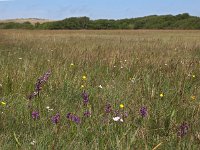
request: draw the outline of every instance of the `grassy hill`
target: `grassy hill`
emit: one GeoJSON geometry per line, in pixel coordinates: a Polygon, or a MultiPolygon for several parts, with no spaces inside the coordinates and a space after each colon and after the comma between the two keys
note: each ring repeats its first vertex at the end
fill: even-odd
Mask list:
{"type": "Polygon", "coordinates": [[[50,22],[54,20],[43,19],[35,18],[19,18],[17,19],[12,19],[0,20],[0,23],[7,23],[11,22],[18,23],[30,22],[32,24],[41,23],[50,22]]]}

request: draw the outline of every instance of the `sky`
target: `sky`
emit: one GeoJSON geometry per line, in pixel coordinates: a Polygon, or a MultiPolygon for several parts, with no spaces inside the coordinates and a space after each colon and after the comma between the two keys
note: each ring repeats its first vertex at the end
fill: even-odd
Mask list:
{"type": "Polygon", "coordinates": [[[28,18],[40,18],[44,19],[57,20],[64,19],[70,17],[75,17],[86,16],[92,19],[113,19],[132,18],[145,16],[152,15],[162,15],[171,14],[175,15],[183,13],[189,13],[190,15],[199,16],[200,18],[200,0],[0,0],[0,19],[28,18]]]}

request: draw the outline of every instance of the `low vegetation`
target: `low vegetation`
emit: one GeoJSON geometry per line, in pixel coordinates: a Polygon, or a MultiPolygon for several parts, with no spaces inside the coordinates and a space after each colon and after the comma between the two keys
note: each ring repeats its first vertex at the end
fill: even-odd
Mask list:
{"type": "Polygon", "coordinates": [[[169,30],[165,31],[147,30],[125,31],[127,30],[99,31],[86,31],[24,30],[0,30],[0,138],[0,149],[96,149],[199,149],[200,145],[200,88],[200,31],[181,31],[169,30]]]}

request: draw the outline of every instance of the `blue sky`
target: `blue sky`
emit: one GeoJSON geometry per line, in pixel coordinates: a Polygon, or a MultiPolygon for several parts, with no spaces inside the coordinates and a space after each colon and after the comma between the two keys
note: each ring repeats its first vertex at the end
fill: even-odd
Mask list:
{"type": "Polygon", "coordinates": [[[63,19],[68,17],[79,16],[87,16],[93,19],[99,19],[103,18],[112,19],[129,18],[138,17],[158,14],[156,15],[171,14],[178,14],[186,12],[196,16],[200,16],[200,0],[0,0],[0,19],[25,18],[35,18],[56,19],[54,20],[63,19]]]}

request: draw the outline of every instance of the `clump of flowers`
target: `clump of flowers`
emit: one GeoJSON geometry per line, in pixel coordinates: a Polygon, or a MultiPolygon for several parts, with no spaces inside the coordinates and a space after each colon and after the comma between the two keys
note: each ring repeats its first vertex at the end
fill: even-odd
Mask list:
{"type": "Polygon", "coordinates": [[[89,97],[88,92],[87,94],[84,90],[82,94],[83,101],[85,112],[83,113],[84,117],[90,117],[91,115],[91,106],[89,104],[89,97]]]}
{"type": "Polygon", "coordinates": [[[35,120],[39,118],[39,112],[37,111],[33,111],[32,114],[32,118],[35,120]]]}
{"type": "Polygon", "coordinates": [[[51,73],[51,71],[47,71],[45,74],[38,79],[35,85],[35,89],[33,93],[31,93],[28,97],[29,100],[33,99],[35,96],[39,95],[40,90],[41,92],[42,87],[44,84],[45,83],[46,83],[51,73]]]}
{"type": "Polygon", "coordinates": [[[124,110],[124,104],[120,104],[119,106],[121,110],[116,110],[114,111],[114,115],[113,120],[117,122],[124,122],[124,119],[128,117],[128,112],[124,110]]]}
{"type": "Polygon", "coordinates": [[[142,117],[146,117],[147,115],[147,108],[143,106],[143,107],[140,108],[140,114],[142,117]]]}
{"type": "Polygon", "coordinates": [[[57,124],[60,120],[60,114],[58,112],[56,115],[51,118],[52,122],[55,124],[57,124]]]}
{"type": "Polygon", "coordinates": [[[88,110],[86,111],[85,111],[83,115],[86,117],[90,117],[91,116],[91,112],[88,110]]]}
{"type": "Polygon", "coordinates": [[[116,110],[114,112],[114,116],[117,116],[121,118],[127,118],[128,116],[128,112],[123,110],[124,111],[116,110]]]}
{"type": "Polygon", "coordinates": [[[187,123],[183,122],[180,126],[178,130],[177,136],[178,135],[180,137],[182,137],[186,135],[189,129],[189,125],[187,123]]]}
{"type": "Polygon", "coordinates": [[[81,123],[81,119],[77,116],[71,113],[68,113],[66,117],[68,118],[66,119],[70,119],[69,120],[78,124],[81,123]]]}
{"type": "Polygon", "coordinates": [[[38,95],[39,93],[39,92],[42,88],[43,84],[46,83],[51,73],[51,71],[47,71],[44,75],[39,78],[35,85],[35,91],[38,91],[38,95]]]}
{"type": "Polygon", "coordinates": [[[110,103],[107,103],[105,106],[104,110],[105,112],[105,120],[103,121],[108,122],[110,121],[110,119],[116,122],[124,122],[124,119],[128,117],[128,112],[124,110],[124,105],[122,104],[119,105],[120,109],[118,110],[116,109],[115,111],[114,107],[113,109],[110,103]]]}
{"type": "Polygon", "coordinates": [[[89,102],[89,95],[84,91],[82,94],[83,100],[83,102],[86,106],[89,102]]]}
{"type": "Polygon", "coordinates": [[[108,104],[110,103],[106,104],[105,108],[105,112],[108,113],[112,112],[112,108],[110,104],[108,104]]]}

